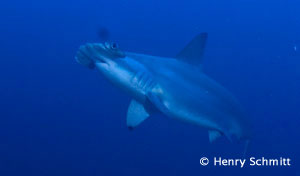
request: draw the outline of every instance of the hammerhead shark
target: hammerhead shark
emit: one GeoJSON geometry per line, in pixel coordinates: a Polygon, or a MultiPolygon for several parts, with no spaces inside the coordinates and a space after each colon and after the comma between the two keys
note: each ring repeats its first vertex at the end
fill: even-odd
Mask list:
{"type": "Polygon", "coordinates": [[[203,73],[202,64],[203,56],[207,38],[207,33],[200,33],[184,47],[184,49],[178,53],[176,57],[162,57],[121,51],[116,43],[88,43],[80,47],[75,58],[77,62],[91,69],[98,69],[109,81],[132,97],[127,113],[127,124],[128,128],[133,129],[149,117],[158,112],[163,114],[171,119],[176,119],[200,126],[208,130],[209,136],[209,141],[212,142],[223,135],[231,141],[235,139],[248,141],[251,136],[248,120],[241,105],[231,93],[218,83],[203,73]]]}

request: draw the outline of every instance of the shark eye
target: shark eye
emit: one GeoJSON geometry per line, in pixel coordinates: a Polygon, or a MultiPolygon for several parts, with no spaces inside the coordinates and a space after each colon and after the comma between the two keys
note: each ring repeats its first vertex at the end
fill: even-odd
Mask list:
{"type": "Polygon", "coordinates": [[[109,43],[107,42],[105,43],[104,44],[105,48],[113,50],[117,50],[118,48],[118,47],[117,43],[111,42],[113,43],[109,43]]]}
{"type": "Polygon", "coordinates": [[[112,42],[110,48],[116,50],[114,49],[118,49],[118,45],[117,44],[113,42],[113,44],[112,42]]]}

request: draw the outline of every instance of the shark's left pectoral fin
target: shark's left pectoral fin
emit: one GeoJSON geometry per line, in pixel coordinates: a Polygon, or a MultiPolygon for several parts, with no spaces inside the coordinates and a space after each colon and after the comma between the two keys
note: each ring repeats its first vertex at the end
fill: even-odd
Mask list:
{"type": "Polygon", "coordinates": [[[148,118],[149,117],[149,113],[145,110],[144,106],[135,100],[132,100],[129,106],[127,114],[127,125],[129,129],[132,129],[137,126],[142,122],[148,118]]]}
{"type": "Polygon", "coordinates": [[[218,139],[221,135],[221,133],[219,131],[211,130],[207,133],[209,133],[209,140],[211,143],[218,139]]]}

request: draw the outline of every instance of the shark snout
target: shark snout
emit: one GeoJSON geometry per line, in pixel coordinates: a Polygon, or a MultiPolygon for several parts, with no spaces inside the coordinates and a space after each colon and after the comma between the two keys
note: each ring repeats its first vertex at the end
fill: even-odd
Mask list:
{"type": "Polygon", "coordinates": [[[96,62],[99,63],[108,64],[108,60],[109,59],[105,58],[104,53],[106,52],[103,44],[94,44],[88,43],[90,44],[83,45],[80,47],[77,53],[75,59],[76,57],[77,62],[90,68],[94,68],[96,62]]]}

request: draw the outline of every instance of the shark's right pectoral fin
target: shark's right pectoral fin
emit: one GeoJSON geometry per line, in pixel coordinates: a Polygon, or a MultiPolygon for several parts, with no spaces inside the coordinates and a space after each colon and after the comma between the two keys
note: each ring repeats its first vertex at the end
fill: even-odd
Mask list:
{"type": "Polygon", "coordinates": [[[144,106],[135,100],[132,100],[129,106],[127,114],[127,127],[130,129],[132,129],[137,126],[149,117],[149,114],[144,107],[144,106]]]}

